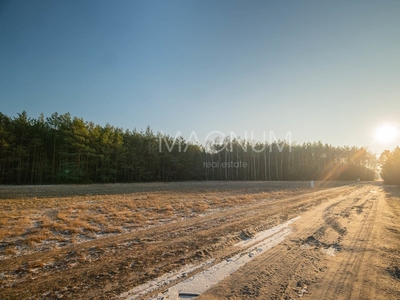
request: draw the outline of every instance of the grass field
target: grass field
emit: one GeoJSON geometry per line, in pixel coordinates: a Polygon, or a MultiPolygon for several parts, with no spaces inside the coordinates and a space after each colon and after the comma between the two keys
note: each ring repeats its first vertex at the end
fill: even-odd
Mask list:
{"type": "MultiPolygon", "coordinates": [[[[0,209],[3,213],[0,219],[0,258],[3,259],[28,253],[34,251],[42,251],[95,239],[115,234],[126,233],[136,229],[192,217],[224,208],[233,207],[250,203],[281,193],[283,187],[282,183],[257,184],[240,182],[236,183],[171,183],[163,184],[157,183],[139,184],[73,185],[45,186],[29,186],[25,187],[11,186],[0,187],[0,209]]],[[[292,184],[292,189],[300,189],[305,187],[309,184],[298,182],[292,184]]]]}
{"type": "MultiPolygon", "coordinates": [[[[99,185],[19,186],[0,186],[0,193],[0,299],[54,299],[58,298],[79,299],[108,299],[118,297],[134,287],[190,264],[197,263],[213,258],[217,260],[236,254],[234,244],[244,238],[250,238],[259,232],[277,225],[299,215],[309,216],[307,220],[297,222],[299,227],[297,234],[306,240],[308,235],[318,238],[326,244],[331,243],[330,238],[346,246],[346,237],[352,243],[358,239],[351,235],[352,227],[359,236],[377,234],[364,223],[374,220],[386,212],[395,216],[400,214],[399,199],[396,188],[389,188],[389,194],[377,186],[345,182],[316,183],[316,187],[311,190],[309,182],[183,182],[177,183],[111,184],[99,185]],[[347,223],[354,216],[353,227],[347,223]],[[373,201],[377,199],[386,206],[373,201]],[[312,221],[312,217],[320,217],[312,221]]],[[[298,253],[299,240],[293,238],[285,244],[292,250],[280,258],[284,265],[273,267],[282,270],[276,274],[276,286],[292,277],[301,275],[299,270],[286,269],[285,264],[300,263],[304,254],[298,253]]],[[[396,278],[399,257],[396,251],[391,251],[386,258],[389,262],[381,266],[397,289],[396,278]]],[[[385,220],[385,225],[380,226],[379,230],[391,229],[386,235],[393,244],[398,236],[393,218],[385,220]]],[[[225,299],[230,288],[224,285],[223,291],[210,290],[207,297],[225,299]]],[[[325,264],[323,268],[334,269],[335,264],[316,252],[311,255],[325,264]]],[[[231,292],[242,300],[251,297],[234,288],[231,292]]],[[[294,296],[287,288],[279,297],[294,296]]],[[[246,285],[246,276],[233,279],[246,285]]],[[[342,253],[344,261],[352,266],[351,256],[347,259],[342,253]]],[[[260,269],[254,280],[259,280],[264,271],[260,269]]],[[[357,251],[365,251],[366,244],[360,244],[357,251]]],[[[269,290],[260,294],[259,299],[269,294],[269,290]]],[[[314,295],[324,295],[321,290],[316,290],[314,295]]]]}

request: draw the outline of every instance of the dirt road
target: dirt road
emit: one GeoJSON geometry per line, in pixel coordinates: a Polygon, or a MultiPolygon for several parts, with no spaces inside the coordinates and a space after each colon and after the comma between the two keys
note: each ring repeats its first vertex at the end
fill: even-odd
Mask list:
{"type": "MultiPolygon", "coordinates": [[[[299,187],[291,191],[289,183],[286,188],[282,186],[263,199],[230,207],[214,208],[196,216],[167,222],[126,233],[114,235],[69,246],[10,258],[0,261],[0,299],[55,299],[59,298],[86,299],[134,298],[135,294],[127,291],[166,274],[177,272],[188,265],[201,266],[169,281],[158,289],[152,289],[145,295],[137,296],[138,300],[156,297],[184,280],[202,272],[214,265],[226,261],[246,251],[246,247],[237,247],[238,243],[254,239],[258,234],[294,218],[302,216],[289,225],[290,230],[283,240],[267,251],[262,252],[233,273],[200,295],[199,299],[331,299],[400,299],[400,293],[400,203],[400,188],[381,186],[377,184],[358,184],[310,189],[299,187]]],[[[239,197],[248,192],[239,187],[232,193],[239,197]]],[[[257,193],[266,193],[261,188],[257,193]]]]}
{"type": "Polygon", "coordinates": [[[301,219],[293,224],[293,232],[289,238],[260,257],[254,260],[225,280],[202,295],[199,299],[296,299],[300,297],[307,299],[400,299],[399,267],[399,210],[399,188],[383,188],[367,185],[340,196],[334,197],[303,214],[301,219]]]}

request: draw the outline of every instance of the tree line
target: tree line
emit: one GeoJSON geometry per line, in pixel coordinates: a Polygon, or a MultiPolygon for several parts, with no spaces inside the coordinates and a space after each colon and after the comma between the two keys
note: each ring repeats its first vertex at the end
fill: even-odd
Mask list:
{"type": "Polygon", "coordinates": [[[386,150],[382,153],[380,157],[381,171],[381,176],[383,180],[384,180],[386,184],[393,184],[400,185],[400,148],[396,147],[393,151],[386,150]]]}
{"type": "Polygon", "coordinates": [[[204,145],[186,140],[182,137],[175,138],[165,134],[155,133],[148,127],[145,131],[127,130],[109,125],[101,126],[77,117],[73,117],[68,113],[62,114],[54,113],[48,118],[42,114],[37,118],[30,118],[24,110],[15,117],[10,117],[0,113],[0,184],[33,184],[90,183],[163,181],[202,180],[358,180],[373,180],[376,163],[375,157],[364,148],[354,147],[337,147],[320,142],[297,144],[286,141],[275,141],[270,144],[243,140],[239,138],[209,141],[204,145]]]}

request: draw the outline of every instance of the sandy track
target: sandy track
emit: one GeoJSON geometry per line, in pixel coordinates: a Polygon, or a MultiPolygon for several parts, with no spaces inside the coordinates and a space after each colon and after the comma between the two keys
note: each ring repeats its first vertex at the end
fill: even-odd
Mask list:
{"type": "Polygon", "coordinates": [[[305,213],[299,221],[293,224],[293,233],[286,243],[275,247],[257,259],[251,262],[215,287],[206,292],[198,299],[297,299],[301,297],[305,299],[400,299],[400,285],[397,277],[388,272],[391,261],[398,261],[399,254],[397,250],[391,252],[382,250],[388,247],[388,240],[393,246],[399,244],[398,236],[389,233],[398,226],[390,216],[391,212],[388,207],[383,190],[375,186],[365,186],[354,192],[338,198],[332,199],[305,213]],[[385,233],[388,239],[381,239],[385,233]]]}
{"type": "MultiPolygon", "coordinates": [[[[279,224],[299,215],[303,217],[292,225],[293,233],[282,243],[256,258],[200,297],[202,299],[295,299],[301,295],[305,298],[318,299],[397,299],[399,287],[397,275],[397,253],[387,247],[388,241],[393,245],[397,245],[400,231],[392,226],[398,208],[395,201],[387,202],[388,194],[383,189],[373,185],[352,185],[325,189],[301,191],[292,195],[286,195],[231,209],[211,213],[187,220],[164,224],[132,233],[113,236],[47,252],[41,252],[2,261],[0,268],[0,298],[9,299],[19,298],[50,299],[62,298],[81,299],[106,299],[115,298],[134,287],[167,273],[178,270],[188,264],[199,264],[211,259],[217,263],[237,254],[240,250],[233,245],[246,237],[279,224]],[[39,266],[28,271],[26,266],[35,261],[53,261],[52,266],[39,266]],[[387,292],[380,292],[383,286],[387,292]]],[[[157,290],[143,298],[147,298],[161,291],[157,290]]],[[[179,282],[182,278],[172,282],[171,286],[179,282]]]]}

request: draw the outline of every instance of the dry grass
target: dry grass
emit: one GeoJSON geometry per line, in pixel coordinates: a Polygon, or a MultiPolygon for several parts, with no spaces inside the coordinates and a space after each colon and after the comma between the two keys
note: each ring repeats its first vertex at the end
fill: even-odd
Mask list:
{"type": "Polygon", "coordinates": [[[8,231],[4,229],[0,229],[0,240],[1,240],[8,236],[8,231]]]}
{"type": "Polygon", "coordinates": [[[45,266],[46,264],[46,262],[41,260],[34,260],[36,261],[32,261],[28,263],[28,267],[31,268],[40,268],[45,266]]]}
{"type": "Polygon", "coordinates": [[[7,244],[0,252],[0,256],[15,255],[15,247],[20,247],[24,245],[33,251],[40,243],[53,241],[56,248],[58,241],[69,244],[84,241],[84,237],[95,238],[110,234],[119,234],[144,226],[155,225],[160,222],[192,217],[200,213],[206,213],[216,208],[226,208],[248,204],[257,201],[264,200],[281,192],[255,192],[249,193],[248,189],[231,191],[211,189],[212,190],[168,191],[144,192],[92,195],[87,194],[55,198],[49,197],[18,198],[14,197],[0,199],[0,210],[5,215],[0,218],[0,242],[7,244]]]}
{"type": "Polygon", "coordinates": [[[43,230],[37,230],[37,231],[33,233],[28,235],[25,240],[28,245],[35,245],[35,243],[39,243],[52,237],[52,233],[50,230],[46,229],[41,229],[43,230]]]}
{"type": "Polygon", "coordinates": [[[9,256],[16,254],[17,252],[15,248],[16,247],[7,247],[4,252],[5,252],[5,255],[11,255],[9,256]]]}

